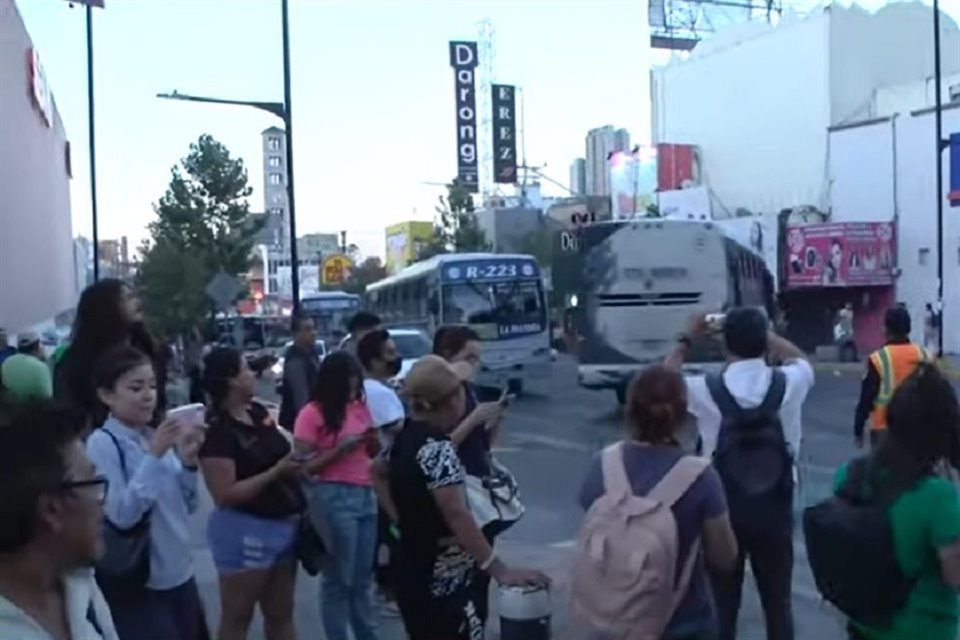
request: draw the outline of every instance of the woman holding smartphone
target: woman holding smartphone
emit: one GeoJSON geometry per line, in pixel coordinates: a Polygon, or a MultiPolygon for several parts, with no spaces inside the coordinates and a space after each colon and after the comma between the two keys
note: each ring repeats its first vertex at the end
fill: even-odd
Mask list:
{"type": "Polygon", "coordinates": [[[356,640],[377,640],[373,599],[373,571],[377,533],[377,508],[372,486],[371,463],[379,448],[379,440],[369,411],[364,402],[362,390],[363,373],[355,357],[346,351],[338,351],[327,356],[320,366],[310,402],[301,409],[293,427],[297,453],[311,458],[304,465],[313,478],[307,484],[311,511],[315,521],[322,523],[321,530],[330,558],[330,565],[325,569],[321,600],[322,622],[327,640],[348,640],[351,636],[356,640]]]}
{"type": "Polygon", "coordinates": [[[294,547],[299,519],[305,505],[299,481],[304,467],[293,459],[292,447],[265,408],[253,400],[255,379],[241,352],[232,348],[216,348],[204,360],[204,386],[209,399],[207,419],[209,427],[199,455],[206,483],[216,506],[208,522],[208,541],[219,576],[221,608],[219,640],[241,640],[246,639],[255,608],[258,604],[263,617],[266,637],[272,640],[294,640],[293,604],[296,570],[294,547]]]}

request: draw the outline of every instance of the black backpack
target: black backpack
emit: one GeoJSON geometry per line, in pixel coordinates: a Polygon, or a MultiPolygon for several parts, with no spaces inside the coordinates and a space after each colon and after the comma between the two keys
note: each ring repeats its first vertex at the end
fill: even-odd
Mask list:
{"type": "Polygon", "coordinates": [[[758,407],[745,409],[740,406],[726,387],[721,374],[711,374],[706,377],[707,387],[721,414],[721,425],[713,458],[714,465],[724,484],[732,524],[739,533],[760,534],[790,525],[792,514],[793,484],[793,461],[779,415],[779,411],[786,391],[786,376],[781,370],[774,368],[771,372],[771,384],[764,399],[758,407]]]}
{"type": "Polygon", "coordinates": [[[902,491],[890,490],[876,492],[871,489],[868,458],[860,458],[850,463],[845,484],[836,494],[825,501],[804,510],[803,525],[808,558],[818,590],[824,598],[853,620],[873,626],[887,626],[893,615],[905,605],[915,583],[904,574],[897,561],[893,528],[888,513],[889,507],[902,491]]]}

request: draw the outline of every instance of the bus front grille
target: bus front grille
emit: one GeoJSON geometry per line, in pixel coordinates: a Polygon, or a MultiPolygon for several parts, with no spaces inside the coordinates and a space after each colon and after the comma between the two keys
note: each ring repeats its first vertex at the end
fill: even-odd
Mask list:
{"type": "Polygon", "coordinates": [[[671,292],[669,293],[643,293],[621,294],[599,294],[597,298],[601,307],[652,307],[697,305],[700,301],[703,294],[690,292],[671,292]]]}

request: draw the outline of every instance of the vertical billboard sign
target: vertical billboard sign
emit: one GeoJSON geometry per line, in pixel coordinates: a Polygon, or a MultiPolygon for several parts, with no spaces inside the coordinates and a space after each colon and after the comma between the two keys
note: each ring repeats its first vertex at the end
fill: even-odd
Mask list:
{"type": "Polygon", "coordinates": [[[950,185],[948,195],[949,203],[954,207],[960,207],[960,133],[952,133],[949,138],[950,185]]]}
{"type": "Polygon", "coordinates": [[[494,156],[493,160],[494,178],[495,183],[516,184],[517,172],[516,117],[515,106],[515,87],[510,85],[504,85],[492,84],[492,103],[493,144],[494,156]]]}
{"type": "Polygon", "coordinates": [[[477,42],[451,41],[449,45],[450,64],[455,74],[457,141],[457,153],[458,179],[468,193],[478,193],[478,168],[476,100],[475,77],[478,64],[477,42]]]}

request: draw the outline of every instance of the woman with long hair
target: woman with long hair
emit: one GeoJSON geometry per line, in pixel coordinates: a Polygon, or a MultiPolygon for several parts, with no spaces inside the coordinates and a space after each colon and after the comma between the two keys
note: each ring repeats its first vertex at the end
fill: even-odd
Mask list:
{"type": "MultiPolygon", "coordinates": [[[[677,585],[685,591],[665,631],[664,640],[695,640],[718,637],[718,623],[705,564],[716,570],[728,571],[734,568],[738,554],[736,539],[729,520],[724,490],[717,472],[709,465],[692,477],[688,487],[671,506],[677,524],[680,558],[686,562],[697,541],[702,541],[703,554],[695,558],[688,585],[677,585]]],[[[687,457],[677,438],[688,410],[686,386],[680,373],[672,371],[661,365],[654,365],[640,372],[628,386],[625,408],[627,436],[614,452],[624,469],[633,493],[638,496],[646,496],[687,457]]],[[[580,492],[579,504],[586,512],[606,491],[602,455],[594,460],[580,492]]]]}
{"type": "MultiPolygon", "coordinates": [[[[855,640],[953,640],[957,637],[959,613],[957,594],[960,584],[960,497],[951,481],[941,475],[947,466],[960,470],[960,406],[952,385],[934,364],[922,364],[896,390],[888,406],[886,435],[867,459],[865,476],[874,495],[893,496],[888,513],[893,532],[897,561],[904,575],[913,580],[913,587],[904,606],[894,614],[889,625],[878,627],[855,620],[849,622],[850,637],[855,640]]],[[[849,466],[845,465],[838,470],[835,480],[835,492],[846,485],[849,466]]]]}
{"type": "Polygon", "coordinates": [[[310,458],[305,464],[312,477],[308,487],[311,515],[323,523],[321,528],[331,561],[325,571],[321,599],[322,621],[327,640],[348,640],[351,629],[354,640],[376,640],[372,586],[377,533],[377,508],[372,486],[371,463],[379,448],[378,436],[363,398],[363,372],[355,357],[346,351],[338,351],[327,356],[320,366],[310,402],[301,409],[293,427],[297,453],[310,458]]]}
{"type": "Polygon", "coordinates": [[[84,419],[89,428],[102,424],[107,414],[106,408],[99,398],[93,383],[93,368],[105,352],[118,345],[128,345],[140,350],[152,361],[155,369],[157,399],[152,424],[157,424],[166,408],[166,366],[162,352],[148,332],[144,323],[141,304],[133,289],[121,280],[108,278],[90,285],[82,292],[77,307],[69,345],[54,369],[54,396],[84,419]]]}
{"type": "Polygon", "coordinates": [[[216,348],[205,358],[203,374],[208,399],[207,434],[199,455],[205,480],[216,506],[209,519],[207,533],[208,541],[219,576],[221,615],[218,639],[223,640],[244,640],[247,636],[255,608],[258,604],[263,617],[266,637],[270,640],[294,640],[293,608],[296,568],[294,549],[299,518],[304,506],[299,484],[302,466],[293,459],[291,446],[263,406],[253,401],[255,379],[241,352],[232,348],[216,348]]]}
{"type": "Polygon", "coordinates": [[[208,636],[195,577],[189,528],[189,518],[197,510],[197,454],[202,438],[200,426],[183,424],[174,419],[167,419],[155,428],[151,426],[157,402],[157,387],[153,364],[145,354],[130,345],[118,345],[104,354],[95,369],[94,382],[99,398],[109,410],[109,418],[86,440],[87,455],[109,484],[104,507],[107,527],[122,531],[130,530],[147,521],[149,544],[149,566],[145,583],[107,575],[98,575],[121,640],[164,640],[175,637],[185,640],[203,640],[208,636]]]}

